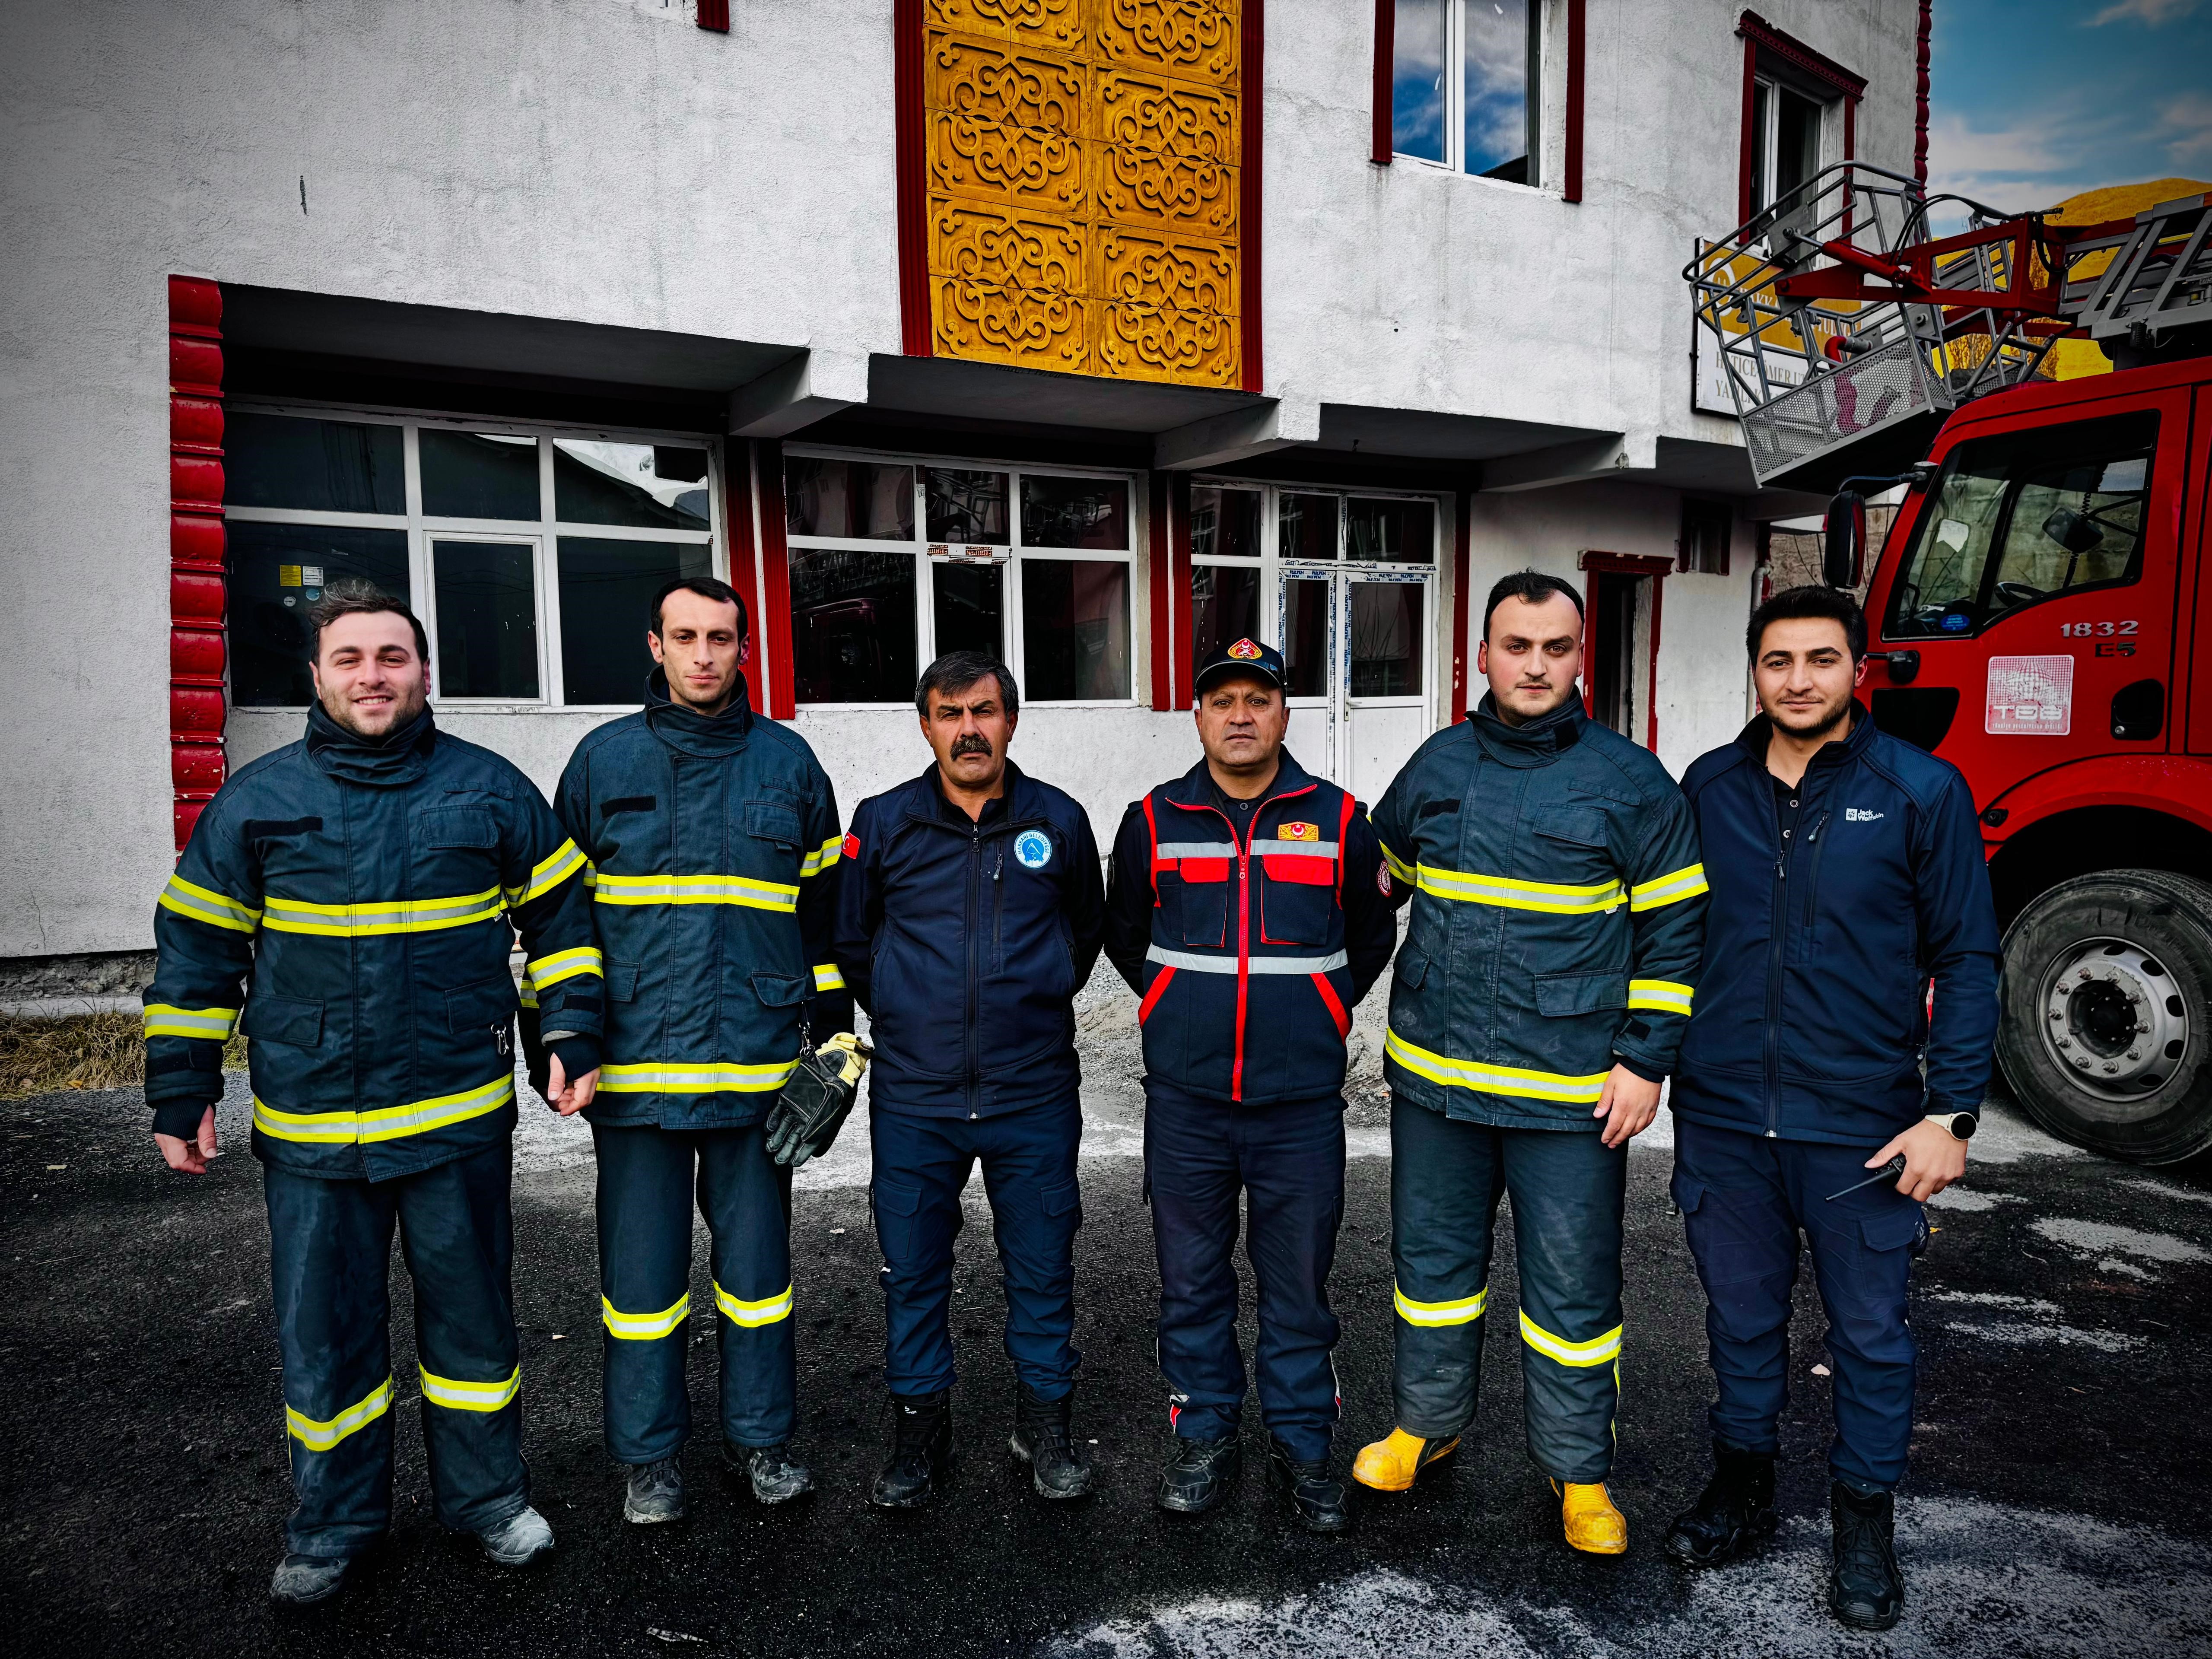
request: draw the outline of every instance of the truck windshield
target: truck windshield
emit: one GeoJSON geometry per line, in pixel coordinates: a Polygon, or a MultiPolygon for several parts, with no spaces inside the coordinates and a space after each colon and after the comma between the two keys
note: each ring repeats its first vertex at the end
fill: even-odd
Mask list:
{"type": "Polygon", "coordinates": [[[1956,636],[1978,633],[2014,610],[2064,592],[2134,581],[2139,574],[2142,527],[2157,431],[2157,414],[2146,412],[1970,440],[1954,450],[1920,518],[1894,591],[1885,634],[1891,638],[1956,636]]]}

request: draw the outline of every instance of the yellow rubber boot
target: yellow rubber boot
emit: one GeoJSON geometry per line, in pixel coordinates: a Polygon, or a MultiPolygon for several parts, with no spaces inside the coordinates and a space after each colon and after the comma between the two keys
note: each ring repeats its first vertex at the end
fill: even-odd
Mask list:
{"type": "Polygon", "coordinates": [[[1553,1489],[1562,1496],[1562,1515],[1565,1541],[1577,1551],[1601,1555],[1619,1555],[1626,1552],[1627,1531],[1625,1517],[1613,1504],[1603,1483],[1583,1484],[1553,1482],[1553,1489]]]}
{"type": "Polygon", "coordinates": [[[1376,1491],[1400,1492],[1409,1490],[1420,1469],[1451,1454],[1458,1447],[1458,1438],[1425,1439],[1395,1427],[1388,1437],[1362,1449],[1354,1463],[1353,1476],[1359,1483],[1376,1491]]]}

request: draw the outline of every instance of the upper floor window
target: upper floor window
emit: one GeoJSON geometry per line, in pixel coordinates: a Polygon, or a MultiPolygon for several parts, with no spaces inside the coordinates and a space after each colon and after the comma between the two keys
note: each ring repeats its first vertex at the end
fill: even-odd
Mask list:
{"type": "Polygon", "coordinates": [[[1538,184],[1541,0],[1396,0],[1393,35],[1392,142],[1395,153],[1461,172],[1518,184],[1538,184]]]}
{"type": "Polygon", "coordinates": [[[652,594],[676,576],[716,574],[714,453],[702,441],[623,434],[557,434],[480,424],[234,408],[226,414],[225,465],[231,693],[239,707],[303,707],[313,702],[307,611],[328,584],[362,577],[410,604],[431,638],[432,696],[439,704],[637,706],[653,665],[645,641],[652,594]]]}
{"type": "Polygon", "coordinates": [[[1750,210],[1755,216],[1811,177],[1820,168],[1820,139],[1825,106],[1821,101],[1771,79],[1759,76],[1753,81],[1749,162],[1750,210]]]}
{"type": "Polygon", "coordinates": [[[785,476],[796,702],[802,704],[910,703],[921,665],[951,649],[977,649],[1001,658],[1014,672],[1026,702],[1127,702],[1132,698],[1131,593],[1134,557],[1131,480],[1125,475],[1074,474],[990,465],[787,453],[785,476]]]}

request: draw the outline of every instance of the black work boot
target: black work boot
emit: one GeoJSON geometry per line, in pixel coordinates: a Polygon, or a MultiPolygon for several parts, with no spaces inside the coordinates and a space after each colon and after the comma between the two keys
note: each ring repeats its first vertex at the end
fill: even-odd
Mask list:
{"type": "Polygon", "coordinates": [[[1330,1535],[1348,1531],[1351,1522],[1344,1484],[1333,1472],[1327,1458],[1312,1461],[1294,1460],[1279,1440],[1271,1437],[1267,1466],[1267,1482],[1297,1523],[1309,1532],[1330,1535]]]}
{"type": "Polygon", "coordinates": [[[1714,1443],[1716,1472],[1691,1509],[1674,1518],[1664,1544],[1667,1554],[1679,1564],[1694,1567],[1716,1567],[1738,1557],[1772,1534],[1776,1528],[1774,1455],[1736,1449],[1717,1439],[1714,1443]]]}
{"type": "Polygon", "coordinates": [[[1204,1440],[1176,1437],[1164,1468],[1155,1499],[1160,1507],[1178,1513],[1198,1514],[1214,1507],[1236,1485],[1241,1474],[1241,1442],[1234,1434],[1219,1439],[1204,1440]]]}
{"type": "Polygon", "coordinates": [[[271,1578],[270,1595],[274,1601],[289,1607],[305,1607],[325,1601],[339,1592],[350,1564],[349,1557],[314,1556],[289,1552],[280,1561],[271,1578]]]}
{"type": "Polygon", "coordinates": [[[1891,1629],[1901,1616],[1905,1589],[1894,1553],[1894,1504],[1892,1493],[1858,1494],[1840,1480],[1832,1486],[1832,1562],[1829,1593],[1830,1608],[1844,1624],[1857,1629],[1877,1632],[1891,1629]]]}
{"type": "Polygon", "coordinates": [[[926,1505],[950,1481],[953,1462],[953,1440],[949,1389],[919,1396],[891,1395],[892,1440],[889,1456],[879,1470],[871,1491],[871,1503],[882,1508],[914,1509],[926,1505]]]}
{"type": "Polygon", "coordinates": [[[623,1507],[624,1520],[635,1524],[657,1524],[683,1520],[686,1511],[684,1485],[677,1456],[672,1455],[647,1463],[629,1467],[623,1507]]]}
{"type": "Polygon", "coordinates": [[[793,1458],[787,1443],[762,1447],[745,1447],[724,1442],[725,1468],[732,1478],[745,1480],[755,1499],[764,1504],[781,1504],[811,1493],[815,1488],[810,1468],[793,1458]]]}
{"type": "Polygon", "coordinates": [[[1008,1447],[1014,1456],[1030,1466],[1033,1487],[1042,1498],[1068,1500],[1087,1495],[1091,1489],[1091,1471],[1076,1451],[1071,1431],[1071,1395],[1052,1402],[1041,1400],[1026,1384],[1017,1381],[1014,1421],[1008,1447]]]}

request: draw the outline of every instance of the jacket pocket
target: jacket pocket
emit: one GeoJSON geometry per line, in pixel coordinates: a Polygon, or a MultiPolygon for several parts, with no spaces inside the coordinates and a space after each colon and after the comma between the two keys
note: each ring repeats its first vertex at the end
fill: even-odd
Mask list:
{"type": "Polygon", "coordinates": [[[1079,1226],[1081,1218],[1079,1183],[1073,1180],[1045,1189],[1042,1194],[1042,1203],[1045,1216],[1054,1218],[1072,1214],[1074,1218],[1072,1226],[1079,1226]]]}
{"type": "Polygon", "coordinates": [[[1257,860],[1261,868],[1261,937],[1265,943],[1318,945],[1326,940],[1336,901],[1334,888],[1335,867],[1334,860],[1300,856],[1281,856],[1257,860]]]}
{"type": "Polygon", "coordinates": [[[1858,1228],[1866,1248],[1877,1253],[1905,1249],[1917,1255],[1925,1250],[1930,1236],[1923,1208],[1915,1202],[1861,1218],[1858,1228]]]}
{"type": "Polygon", "coordinates": [[[417,846],[425,850],[497,848],[499,839],[496,823],[489,809],[472,805],[428,808],[413,815],[412,830],[417,846]]]}
{"type": "Polygon", "coordinates": [[[240,1031],[250,1038],[310,1048],[319,1046],[324,1017],[323,1002],[257,993],[250,994],[240,1022],[240,1031]]]}
{"type": "Polygon", "coordinates": [[[608,994],[612,1000],[618,1002],[632,1002],[636,996],[641,972],[640,964],[608,958],[605,963],[605,975],[608,994]]]}
{"type": "Polygon", "coordinates": [[[1598,807],[1565,805],[1545,807],[1541,819],[1533,826],[1535,836],[1581,848],[1603,848],[1607,846],[1605,815],[1598,807]]]}
{"type": "Polygon", "coordinates": [[[1705,1200],[1705,1189],[1700,1182],[1678,1170],[1673,1176],[1670,1182],[1670,1195],[1677,1210],[1686,1216],[1695,1214],[1705,1200]]]}
{"type": "Polygon", "coordinates": [[[1182,943],[1218,947],[1224,944],[1227,902],[1230,884],[1229,862],[1226,859],[1184,859],[1173,877],[1161,876],[1160,896],[1178,937],[1182,943]]]}
{"type": "Polygon", "coordinates": [[[757,996],[764,1006],[779,1008],[797,1006],[804,999],[808,981],[803,975],[757,972],[750,975],[750,982],[757,996]]]}
{"type": "Polygon", "coordinates": [[[757,799],[746,802],[744,811],[744,827],[748,835],[796,852],[802,842],[799,814],[793,807],[778,801],[757,799]]]}
{"type": "Polygon", "coordinates": [[[514,980],[505,973],[445,992],[444,996],[449,1031],[460,1034],[501,1025],[512,1018],[519,1004],[514,980]]]}
{"type": "Polygon", "coordinates": [[[1610,972],[1564,973],[1537,975],[1534,983],[1537,1013],[1545,1017],[1567,1017],[1626,1008],[1627,981],[1626,975],[1610,972]]]}
{"type": "Polygon", "coordinates": [[[1429,967],[1429,958],[1409,943],[1398,952],[1395,967],[1395,979],[1409,989],[1419,989],[1425,979],[1429,967]]]}

